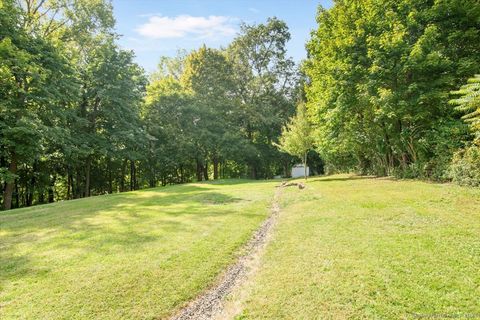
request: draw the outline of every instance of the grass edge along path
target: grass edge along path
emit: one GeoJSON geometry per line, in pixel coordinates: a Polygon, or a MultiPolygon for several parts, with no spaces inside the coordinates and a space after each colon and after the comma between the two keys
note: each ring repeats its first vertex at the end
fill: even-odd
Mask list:
{"type": "Polygon", "coordinates": [[[282,188],[276,188],[276,190],[268,218],[261,225],[241,250],[242,253],[234,264],[230,265],[218,278],[213,286],[201,294],[171,319],[174,320],[214,319],[223,319],[232,318],[237,311],[235,306],[225,299],[236,292],[240,291],[245,283],[252,275],[254,271],[253,266],[257,264],[264,249],[271,237],[271,234],[276,223],[280,210],[278,202],[282,188]]]}

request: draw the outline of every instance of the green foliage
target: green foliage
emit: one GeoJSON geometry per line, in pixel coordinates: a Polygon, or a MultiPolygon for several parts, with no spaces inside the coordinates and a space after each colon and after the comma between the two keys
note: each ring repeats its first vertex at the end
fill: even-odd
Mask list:
{"type": "Polygon", "coordinates": [[[463,86],[458,90],[451,92],[459,97],[450,101],[450,103],[456,105],[456,109],[464,114],[462,118],[469,125],[470,129],[474,136],[474,141],[465,148],[458,151],[453,158],[452,163],[450,167],[449,174],[453,181],[463,185],[480,186],[480,74],[474,77],[469,79],[467,84],[463,86]]]}
{"type": "Polygon", "coordinates": [[[228,60],[233,64],[233,76],[236,84],[235,97],[239,104],[239,111],[235,118],[241,127],[241,132],[248,141],[250,145],[246,158],[251,176],[255,178],[264,177],[271,177],[280,171],[284,165],[277,160],[282,159],[281,153],[271,144],[280,134],[282,126],[293,113],[296,100],[296,88],[297,74],[293,60],[286,55],[286,44],[291,37],[287,26],[284,22],[276,18],[269,18],[265,24],[251,25],[242,24],[240,34],[230,45],[227,49],[228,60]]]}
{"type": "Polygon", "coordinates": [[[290,119],[290,121],[282,128],[282,132],[278,144],[273,144],[281,151],[297,157],[301,159],[304,165],[306,171],[308,151],[312,149],[314,144],[314,140],[312,127],[308,119],[305,104],[298,104],[296,115],[290,119]]]}
{"type": "Polygon", "coordinates": [[[453,181],[461,185],[465,185],[479,187],[480,185],[480,147],[476,145],[472,145],[456,153],[453,159],[452,163],[450,167],[449,174],[453,181]]]}
{"type": "Polygon", "coordinates": [[[474,70],[480,70],[479,31],[480,11],[476,1],[389,1],[367,0],[363,1],[339,1],[329,10],[319,9],[317,19],[319,26],[306,46],[310,56],[304,64],[304,70],[309,79],[306,89],[308,109],[317,127],[317,147],[329,167],[348,169],[354,167],[360,172],[367,173],[434,178],[441,177],[455,150],[456,140],[441,152],[438,145],[437,133],[455,131],[462,123],[448,103],[448,93],[455,85],[474,70]],[[449,130],[444,125],[452,125],[449,130]]]}
{"type": "Polygon", "coordinates": [[[112,4],[105,0],[21,0],[2,0],[0,40],[0,176],[3,187],[3,208],[17,207],[100,194],[189,181],[232,176],[272,177],[287,166],[291,158],[281,154],[271,145],[280,133],[281,126],[292,113],[294,97],[298,90],[293,62],[286,55],[286,43],[290,37],[286,23],[274,18],[260,25],[242,25],[241,33],[226,50],[215,50],[204,46],[192,52],[180,51],[177,57],[161,57],[158,70],[151,75],[149,85],[142,69],[135,63],[133,53],[120,49],[116,42],[112,4]]]}
{"type": "Polygon", "coordinates": [[[139,151],[145,136],[139,117],[139,106],[143,97],[146,80],[141,69],[133,61],[133,54],[119,49],[114,42],[116,37],[112,32],[113,20],[111,3],[101,0],[59,1],[40,1],[26,0],[21,3],[13,1],[3,1],[0,13],[1,27],[0,34],[0,164],[4,188],[2,200],[4,209],[37,203],[51,202],[57,199],[87,196],[92,193],[112,192],[114,179],[118,172],[124,158],[136,160],[140,157],[139,151]],[[98,170],[106,164],[107,170],[98,170]],[[99,173],[94,179],[92,173],[99,173]]]}
{"type": "Polygon", "coordinates": [[[151,77],[143,111],[148,132],[151,137],[148,165],[148,175],[152,185],[159,177],[163,184],[190,181],[194,177],[199,180],[212,178],[209,170],[213,169],[213,178],[247,176],[255,178],[270,177],[282,170],[292,159],[281,154],[271,144],[280,135],[281,126],[291,114],[295,89],[295,75],[293,63],[286,55],[285,45],[290,36],[286,24],[277,19],[269,19],[266,24],[242,25],[242,32],[225,51],[202,47],[189,53],[181,52],[174,58],[161,58],[158,70],[151,77]]]}
{"type": "Polygon", "coordinates": [[[1,147],[1,166],[8,172],[4,190],[4,208],[10,209],[14,186],[13,178],[17,176],[17,168],[24,164],[28,164],[40,159],[47,152],[56,151],[57,142],[62,141],[64,134],[65,117],[79,88],[74,75],[74,70],[60,50],[47,40],[36,36],[19,27],[15,20],[21,17],[22,11],[14,6],[12,2],[5,2],[0,17],[2,21],[2,28],[0,32],[0,77],[2,84],[0,91],[0,126],[2,130],[0,143],[1,147]]]}
{"type": "Polygon", "coordinates": [[[475,77],[469,79],[467,84],[463,86],[457,91],[453,91],[452,93],[460,96],[459,98],[449,101],[453,104],[457,105],[456,109],[460,111],[465,114],[462,118],[468,123],[470,124],[471,131],[476,135],[476,139],[480,139],[480,75],[475,75],[475,77]]]}

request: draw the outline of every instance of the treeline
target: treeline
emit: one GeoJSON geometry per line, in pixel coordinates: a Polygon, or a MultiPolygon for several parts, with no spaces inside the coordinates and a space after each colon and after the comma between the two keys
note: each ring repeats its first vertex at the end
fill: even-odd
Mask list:
{"type": "MultiPolygon", "coordinates": [[[[3,190],[2,202],[4,209],[88,196],[118,189],[126,191],[127,161],[133,173],[145,133],[140,116],[140,108],[147,80],[142,69],[134,63],[132,52],[120,49],[115,43],[117,36],[113,31],[114,23],[111,4],[101,1],[44,1],[26,0],[22,1],[2,0],[0,11],[0,127],[0,174],[3,190]]],[[[131,174],[130,188],[137,188],[135,176],[131,174]]]]}
{"type": "MultiPolygon", "coordinates": [[[[448,101],[456,97],[450,92],[457,89],[476,73],[480,73],[480,6],[477,0],[368,0],[356,1],[338,0],[330,10],[320,8],[317,17],[318,26],[307,45],[308,58],[304,65],[304,70],[310,80],[306,88],[310,118],[316,127],[315,137],[317,149],[326,162],[329,172],[355,170],[363,174],[392,175],[403,177],[416,177],[441,180],[448,179],[463,181],[469,170],[476,170],[480,185],[480,167],[479,152],[469,148],[475,145],[475,134],[461,118],[465,113],[460,108],[456,108],[448,101]],[[467,170],[456,167],[461,161],[468,161],[467,170]],[[461,158],[467,148],[470,159],[461,158]]],[[[470,112],[478,114],[478,98],[475,107],[470,103],[470,112]]]]}
{"type": "Polygon", "coordinates": [[[297,73],[294,63],[286,55],[286,43],[290,37],[286,23],[274,18],[263,24],[252,26],[242,25],[240,33],[226,49],[219,50],[203,47],[188,54],[180,52],[176,58],[163,58],[147,89],[144,117],[149,138],[149,154],[146,167],[152,187],[159,178],[165,184],[172,180],[177,183],[202,179],[246,176],[253,178],[270,178],[278,174],[284,174],[289,168],[292,158],[279,152],[272,144],[278,137],[283,124],[293,112],[296,99],[300,98],[300,88],[297,84],[297,73]]]}
{"type": "Polygon", "coordinates": [[[278,152],[271,142],[278,136],[281,126],[292,113],[299,94],[295,65],[286,54],[285,45],[290,37],[287,26],[282,21],[271,19],[264,25],[242,26],[240,35],[225,49],[217,50],[204,47],[190,53],[184,53],[175,58],[163,58],[156,73],[149,79],[134,61],[133,52],[118,48],[111,5],[108,1],[69,0],[64,1],[0,0],[0,179],[3,190],[1,200],[5,209],[167,184],[224,177],[239,177],[266,178],[286,171],[293,158],[278,152]]]}

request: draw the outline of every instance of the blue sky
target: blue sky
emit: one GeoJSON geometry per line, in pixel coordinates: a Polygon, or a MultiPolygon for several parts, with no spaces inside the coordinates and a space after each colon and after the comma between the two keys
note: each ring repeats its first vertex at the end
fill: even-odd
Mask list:
{"type": "Polygon", "coordinates": [[[228,45],[238,31],[240,22],[253,23],[262,23],[269,17],[275,16],[285,21],[289,27],[292,37],[288,45],[288,54],[298,61],[306,57],[304,45],[309,36],[310,31],[316,27],[315,16],[319,4],[328,8],[331,4],[331,0],[262,0],[255,1],[248,0],[113,0],[114,12],[117,23],[117,32],[121,34],[120,44],[123,48],[135,50],[137,62],[148,72],[154,71],[160,56],[174,56],[179,49],[196,49],[205,43],[207,46],[217,48],[228,45]]]}

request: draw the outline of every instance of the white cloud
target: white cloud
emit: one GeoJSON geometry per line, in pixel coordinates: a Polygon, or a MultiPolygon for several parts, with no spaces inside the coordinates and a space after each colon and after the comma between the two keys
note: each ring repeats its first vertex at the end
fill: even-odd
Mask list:
{"type": "Polygon", "coordinates": [[[148,22],[138,27],[136,30],[142,36],[155,39],[168,38],[180,38],[192,35],[202,38],[214,38],[224,36],[230,36],[235,34],[236,30],[232,23],[236,19],[224,16],[218,16],[198,17],[187,15],[180,15],[175,17],[161,16],[150,16],[148,22]]]}
{"type": "Polygon", "coordinates": [[[251,7],[247,9],[249,10],[249,11],[255,14],[258,14],[260,11],[258,9],[251,7]]]}

